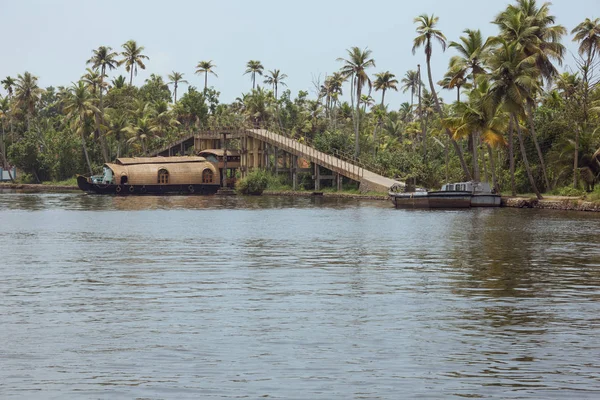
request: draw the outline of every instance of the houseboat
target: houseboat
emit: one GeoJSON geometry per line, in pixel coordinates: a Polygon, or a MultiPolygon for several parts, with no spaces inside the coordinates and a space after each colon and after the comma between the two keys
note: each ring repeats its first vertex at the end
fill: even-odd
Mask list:
{"type": "Polygon", "coordinates": [[[148,157],[118,158],[115,163],[108,163],[103,165],[103,174],[88,177],[79,175],[77,181],[79,188],[84,191],[92,193],[109,194],[164,194],[168,193],[191,194],[209,194],[216,193],[220,186],[220,176],[218,166],[202,157],[148,157]]]}
{"type": "Polygon", "coordinates": [[[223,181],[225,174],[227,177],[226,186],[231,188],[235,187],[236,177],[236,173],[240,168],[240,150],[208,149],[198,151],[197,155],[204,158],[217,166],[219,170],[219,175],[223,181]]]}
{"type": "Polygon", "coordinates": [[[405,187],[396,185],[390,188],[389,195],[396,208],[458,208],[481,207],[496,207],[500,206],[501,198],[499,194],[493,193],[488,183],[482,182],[460,182],[458,183],[446,184],[438,191],[428,191],[421,188],[417,188],[412,191],[404,191],[405,187]]]}

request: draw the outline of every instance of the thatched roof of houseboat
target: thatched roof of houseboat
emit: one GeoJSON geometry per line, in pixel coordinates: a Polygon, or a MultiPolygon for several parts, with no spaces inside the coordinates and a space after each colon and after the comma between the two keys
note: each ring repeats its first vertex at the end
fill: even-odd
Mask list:
{"type": "Polygon", "coordinates": [[[195,156],[174,156],[172,157],[125,157],[117,158],[116,164],[123,165],[151,164],[165,164],[182,163],[199,162],[203,162],[207,160],[203,157],[195,156]]]}
{"type": "Polygon", "coordinates": [[[159,170],[165,169],[168,173],[168,184],[186,185],[203,183],[203,172],[208,169],[212,171],[213,181],[216,184],[220,182],[220,178],[218,170],[213,164],[200,157],[156,157],[153,163],[122,164],[108,163],[104,165],[112,170],[117,184],[120,184],[122,176],[127,176],[127,183],[131,185],[154,185],[158,183],[158,176],[159,170]],[[155,160],[160,159],[168,160],[174,158],[180,158],[193,159],[186,162],[161,162],[155,160]]]}

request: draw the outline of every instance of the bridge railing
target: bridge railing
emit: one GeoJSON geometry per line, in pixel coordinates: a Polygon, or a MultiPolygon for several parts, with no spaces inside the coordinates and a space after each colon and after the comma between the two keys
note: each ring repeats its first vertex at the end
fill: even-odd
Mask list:
{"type": "Polygon", "coordinates": [[[258,129],[252,131],[258,131],[260,136],[265,139],[271,144],[280,147],[285,146],[284,150],[295,152],[304,158],[308,158],[311,161],[316,162],[335,172],[340,172],[343,174],[351,174],[353,179],[360,180],[364,175],[365,167],[355,160],[341,152],[334,152],[334,154],[329,154],[318,150],[313,146],[311,141],[304,138],[302,142],[297,140],[274,132],[270,130],[258,129]]]}
{"type": "MultiPolygon", "coordinates": [[[[351,163],[365,170],[378,174],[382,176],[386,176],[386,171],[382,168],[371,163],[368,163],[351,153],[345,152],[336,149],[332,152],[321,152],[330,155],[341,158],[344,161],[351,163]]],[[[250,129],[259,129],[266,130],[270,132],[274,132],[278,134],[298,141],[301,143],[305,143],[310,147],[315,148],[314,142],[309,138],[305,136],[302,137],[302,142],[297,139],[291,138],[290,133],[277,125],[269,124],[261,125],[263,124],[247,128],[250,129]]]]}

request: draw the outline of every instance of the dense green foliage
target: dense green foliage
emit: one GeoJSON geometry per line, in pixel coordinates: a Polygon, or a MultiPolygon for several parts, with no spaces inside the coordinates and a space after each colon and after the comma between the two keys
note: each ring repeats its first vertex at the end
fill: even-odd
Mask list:
{"type": "Polygon", "coordinates": [[[264,190],[268,187],[271,176],[267,171],[263,170],[255,170],[250,172],[243,178],[239,179],[236,183],[236,189],[239,193],[247,195],[258,195],[262,194],[264,190]]]}
{"type": "Polygon", "coordinates": [[[239,72],[248,74],[253,88],[230,104],[221,104],[218,93],[208,82],[218,80],[214,61],[199,61],[195,71],[205,79],[203,91],[192,87],[181,93],[184,74],[174,71],[165,79],[153,74],[139,87],[134,85],[137,71],[153,64],[135,40],[126,42],[119,53],[104,45],[94,50],[83,75],[74,86],[40,89],[36,77],[28,72],[1,80],[8,96],[0,100],[2,139],[0,163],[15,163],[33,181],[70,179],[75,173],[97,171],[101,164],[120,156],[145,154],[198,130],[226,126],[261,126],[293,137],[326,152],[355,160],[377,172],[428,187],[439,187],[443,182],[470,179],[491,181],[499,190],[526,193],[567,193],[566,186],[572,187],[572,193],[591,190],[600,172],[600,93],[597,70],[600,50],[600,20],[586,19],[570,32],[556,22],[548,4],[529,0],[518,0],[499,12],[493,23],[499,28],[496,37],[484,38],[479,30],[467,29],[461,37],[449,42],[437,27],[438,17],[425,14],[417,17],[413,53],[424,53],[424,67],[397,76],[388,70],[375,73],[376,59],[369,49],[350,48],[338,59],[341,70],[316,83],[320,93],[312,99],[306,90],[295,95],[284,89],[287,75],[276,69],[266,71],[260,60],[250,60],[239,72]],[[430,65],[447,46],[453,53],[447,72],[436,84],[430,65]],[[559,72],[566,55],[563,41],[573,39],[579,46],[579,55],[571,61],[577,71],[559,72]],[[385,92],[400,89],[410,94],[412,100],[393,110],[385,103],[385,92]],[[107,81],[106,72],[123,67],[126,75],[107,81]],[[443,101],[440,90],[450,90],[453,101],[443,101]],[[350,101],[342,101],[343,91],[350,101]]]}

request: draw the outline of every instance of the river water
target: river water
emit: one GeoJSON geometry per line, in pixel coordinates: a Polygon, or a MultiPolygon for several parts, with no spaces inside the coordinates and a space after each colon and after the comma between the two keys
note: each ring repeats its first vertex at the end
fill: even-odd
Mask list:
{"type": "Polygon", "coordinates": [[[197,399],[257,398],[288,399],[496,398],[501,399],[600,398],[600,215],[593,213],[508,209],[437,211],[395,210],[389,202],[321,198],[118,197],[77,194],[37,194],[5,193],[0,195],[0,394],[1,399],[130,399],[134,398],[197,399]]]}

